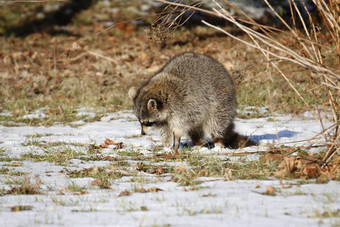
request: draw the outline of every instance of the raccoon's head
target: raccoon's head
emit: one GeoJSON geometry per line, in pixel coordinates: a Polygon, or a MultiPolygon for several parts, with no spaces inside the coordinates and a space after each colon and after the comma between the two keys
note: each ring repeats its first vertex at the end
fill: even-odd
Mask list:
{"type": "Polygon", "coordinates": [[[134,113],[138,119],[141,125],[141,133],[142,135],[146,135],[151,128],[154,127],[160,127],[166,124],[167,122],[168,115],[164,107],[163,103],[158,100],[155,98],[147,98],[143,97],[140,93],[137,98],[137,91],[133,88],[132,87],[129,91],[129,95],[130,99],[134,101],[133,109],[134,113]]]}

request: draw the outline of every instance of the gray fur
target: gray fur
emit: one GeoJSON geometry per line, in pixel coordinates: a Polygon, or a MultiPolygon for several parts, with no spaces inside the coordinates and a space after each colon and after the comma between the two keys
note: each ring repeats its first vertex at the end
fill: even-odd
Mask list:
{"type": "Polygon", "coordinates": [[[146,128],[153,126],[157,127],[161,129],[162,142],[165,147],[170,146],[172,141],[174,149],[178,150],[180,143],[180,138],[185,135],[189,135],[195,145],[200,145],[204,143],[205,134],[210,135],[215,143],[221,144],[223,146],[233,146],[235,138],[234,127],[233,121],[236,114],[237,104],[234,86],[232,81],[228,73],[221,64],[210,57],[203,55],[191,53],[184,53],[173,58],[160,70],[147,81],[137,90],[131,89],[128,94],[134,103],[133,110],[142,126],[142,134],[145,134],[146,128]]]}

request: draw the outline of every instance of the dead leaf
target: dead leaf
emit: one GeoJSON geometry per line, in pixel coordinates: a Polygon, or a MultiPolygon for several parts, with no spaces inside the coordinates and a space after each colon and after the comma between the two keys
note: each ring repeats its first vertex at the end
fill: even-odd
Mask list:
{"type": "Polygon", "coordinates": [[[320,176],[321,174],[321,170],[320,166],[316,163],[313,163],[309,164],[305,166],[300,170],[300,174],[303,176],[307,177],[308,178],[316,178],[320,176]]]}
{"type": "Polygon", "coordinates": [[[146,139],[152,142],[157,142],[151,137],[147,137],[146,139]]]}
{"type": "Polygon", "coordinates": [[[109,189],[110,187],[109,188],[110,183],[108,179],[100,178],[96,179],[91,182],[91,185],[100,187],[102,189],[109,189]]]}
{"type": "Polygon", "coordinates": [[[11,207],[11,211],[13,212],[24,211],[28,211],[33,209],[33,206],[27,205],[19,205],[11,207]]]}
{"type": "Polygon", "coordinates": [[[279,154],[267,153],[269,154],[262,155],[259,159],[261,162],[269,164],[275,161],[280,160],[284,157],[283,155],[279,154]]]}
{"type": "Polygon", "coordinates": [[[271,186],[268,186],[265,193],[267,195],[275,195],[276,191],[275,187],[271,186]]]}
{"type": "Polygon", "coordinates": [[[106,146],[111,145],[116,145],[120,150],[123,146],[123,143],[121,142],[117,142],[117,143],[112,140],[111,140],[107,138],[106,139],[104,142],[106,144],[102,146],[108,147],[106,146]]]}
{"type": "Polygon", "coordinates": [[[107,138],[106,138],[105,142],[104,140],[105,145],[115,145],[115,142],[114,141],[107,138]]]}
{"type": "Polygon", "coordinates": [[[83,190],[79,192],[74,192],[73,195],[83,195],[88,194],[88,192],[84,190],[83,190]]]}
{"type": "Polygon", "coordinates": [[[288,175],[289,174],[293,173],[302,167],[305,161],[303,160],[299,157],[284,157],[283,161],[279,164],[279,170],[277,170],[274,174],[274,176],[279,177],[284,177],[288,175]]]}
{"type": "Polygon", "coordinates": [[[331,164],[327,167],[325,167],[322,169],[321,170],[321,174],[320,178],[326,178],[330,180],[339,179],[340,179],[340,160],[339,158],[338,162],[331,164]]]}
{"type": "Polygon", "coordinates": [[[131,192],[127,190],[123,191],[119,194],[119,197],[123,196],[127,196],[131,195],[131,192]]]}
{"type": "Polygon", "coordinates": [[[155,187],[151,187],[153,188],[145,189],[143,188],[137,189],[136,188],[134,192],[139,193],[143,193],[154,192],[163,191],[162,189],[155,187]]]}
{"type": "Polygon", "coordinates": [[[156,167],[155,167],[146,171],[146,172],[151,174],[155,174],[159,175],[164,173],[164,171],[162,167],[163,166],[158,166],[156,167]]]}
{"type": "Polygon", "coordinates": [[[163,191],[165,190],[155,187],[153,187],[147,190],[149,192],[154,192],[163,191]]]}
{"type": "Polygon", "coordinates": [[[14,166],[21,166],[24,164],[22,162],[18,161],[15,161],[11,162],[11,165],[14,166]]]}
{"type": "Polygon", "coordinates": [[[106,144],[102,144],[104,145],[99,145],[100,148],[107,148],[109,146],[106,144]]]}

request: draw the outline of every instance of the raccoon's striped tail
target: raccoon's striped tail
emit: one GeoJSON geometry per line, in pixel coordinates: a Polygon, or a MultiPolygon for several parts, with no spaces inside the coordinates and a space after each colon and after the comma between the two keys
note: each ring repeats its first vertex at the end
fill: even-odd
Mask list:
{"type": "Polygon", "coordinates": [[[225,147],[229,147],[234,149],[241,148],[258,145],[258,144],[251,140],[249,137],[241,135],[233,130],[231,130],[233,131],[228,133],[228,138],[224,138],[224,143],[225,147]]]}

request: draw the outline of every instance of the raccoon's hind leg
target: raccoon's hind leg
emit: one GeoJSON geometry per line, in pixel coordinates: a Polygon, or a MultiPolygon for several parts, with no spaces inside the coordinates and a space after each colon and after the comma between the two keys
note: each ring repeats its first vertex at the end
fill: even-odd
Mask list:
{"type": "Polygon", "coordinates": [[[194,146],[194,148],[196,148],[200,147],[205,143],[204,138],[204,131],[202,126],[191,129],[188,133],[188,134],[191,139],[194,146]]]}

